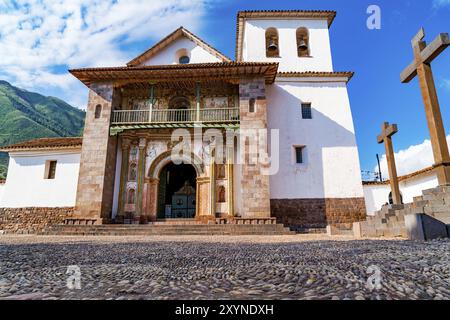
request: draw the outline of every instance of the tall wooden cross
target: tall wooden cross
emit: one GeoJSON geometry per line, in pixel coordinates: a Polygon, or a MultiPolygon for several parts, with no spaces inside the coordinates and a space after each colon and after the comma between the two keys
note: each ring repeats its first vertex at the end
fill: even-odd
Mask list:
{"type": "Polygon", "coordinates": [[[402,83],[409,83],[417,74],[425,108],[426,116],[428,124],[434,159],[434,166],[437,173],[439,185],[450,185],[450,159],[448,147],[437,95],[434,81],[430,63],[444,50],[450,45],[450,41],[448,33],[441,33],[427,46],[424,40],[425,33],[422,27],[417,34],[412,40],[412,44],[415,60],[402,72],[400,77],[402,83]]]}
{"type": "Polygon", "coordinates": [[[401,199],[398,180],[395,162],[394,149],[393,151],[392,138],[391,138],[398,130],[396,124],[389,124],[388,122],[384,122],[382,126],[382,131],[380,135],[378,135],[377,140],[378,143],[383,143],[384,141],[385,146],[387,163],[390,183],[392,195],[393,204],[401,204],[401,199]]]}

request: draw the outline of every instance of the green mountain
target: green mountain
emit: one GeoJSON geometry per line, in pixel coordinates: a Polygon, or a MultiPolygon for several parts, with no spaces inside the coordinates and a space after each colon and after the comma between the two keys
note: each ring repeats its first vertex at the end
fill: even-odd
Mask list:
{"type": "MultiPolygon", "coordinates": [[[[48,97],[16,87],[5,81],[0,80],[0,146],[11,144],[37,138],[50,137],[81,136],[84,124],[85,112],[55,97],[48,97]]],[[[0,153],[0,179],[6,175],[7,157],[6,153],[0,153]]]]}

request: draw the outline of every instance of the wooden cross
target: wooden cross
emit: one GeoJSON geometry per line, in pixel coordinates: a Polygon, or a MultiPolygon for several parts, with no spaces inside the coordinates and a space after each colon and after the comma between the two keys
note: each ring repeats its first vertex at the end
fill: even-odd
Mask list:
{"type": "Polygon", "coordinates": [[[382,126],[382,130],[381,134],[377,138],[377,142],[380,144],[384,142],[385,146],[387,163],[390,183],[392,195],[393,204],[401,204],[401,199],[398,180],[395,162],[394,149],[393,151],[392,138],[391,138],[398,130],[396,124],[389,124],[388,122],[384,122],[382,126]]]}
{"type": "Polygon", "coordinates": [[[450,185],[450,159],[448,147],[437,95],[434,81],[430,63],[444,50],[450,45],[450,41],[448,33],[441,33],[427,46],[424,40],[425,33],[422,27],[417,34],[412,40],[412,44],[415,60],[402,72],[400,77],[402,83],[408,83],[417,75],[418,77],[426,113],[434,159],[434,166],[437,173],[439,185],[450,185]]]}

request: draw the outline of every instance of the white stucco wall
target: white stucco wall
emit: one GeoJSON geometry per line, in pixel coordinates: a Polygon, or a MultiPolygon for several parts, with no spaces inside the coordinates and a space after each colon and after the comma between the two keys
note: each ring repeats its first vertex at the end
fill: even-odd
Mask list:
{"type": "Polygon", "coordinates": [[[1,198],[0,207],[62,207],[75,205],[79,169],[80,155],[80,149],[75,150],[32,152],[20,152],[10,153],[10,157],[7,180],[4,186],[3,198],[1,198]],[[56,170],[55,179],[44,179],[45,167],[46,160],[57,160],[57,165],[56,170]]]}
{"type": "MultiPolygon", "coordinates": [[[[399,186],[404,203],[412,203],[414,197],[422,195],[422,191],[428,189],[438,186],[438,180],[436,174],[433,172],[427,172],[411,178],[400,181],[399,186]]],[[[389,184],[370,184],[363,186],[364,190],[364,194],[367,212],[369,214],[374,214],[377,210],[381,209],[382,205],[388,202],[389,194],[391,190],[389,184]]]]}
{"type": "Polygon", "coordinates": [[[278,71],[282,72],[289,71],[333,71],[332,58],[330,45],[329,32],[327,20],[288,19],[284,20],[272,19],[246,20],[244,27],[243,45],[242,56],[244,61],[254,61],[259,62],[263,61],[274,62],[279,62],[279,67],[278,71]],[[270,58],[266,57],[265,41],[265,31],[271,27],[278,29],[280,58],[270,58]],[[306,27],[309,31],[310,53],[311,57],[298,57],[296,35],[296,30],[300,27],[306,27]]]}
{"type": "Polygon", "coordinates": [[[179,64],[177,52],[181,49],[186,49],[187,53],[190,58],[190,63],[202,63],[217,62],[221,62],[221,60],[210,53],[196,44],[192,41],[184,37],[183,37],[176,40],[152,57],[140,65],[146,66],[147,65],[162,65],[179,64]]]}
{"type": "Polygon", "coordinates": [[[4,192],[5,186],[5,184],[4,183],[0,183],[0,206],[2,202],[2,197],[4,192]]]}
{"type": "Polygon", "coordinates": [[[320,82],[315,79],[278,78],[272,86],[267,86],[268,129],[279,129],[280,160],[278,174],[270,176],[270,193],[272,199],[323,198],[347,198],[363,196],[359,160],[354,131],[352,116],[345,81],[335,82],[331,79],[321,79],[329,82],[320,82]],[[305,164],[295,164],[294,146],[305,146],[305,164]],[[301,102],[310,102],[312,107],[312,119],[302,119],[301,108],[301,102]]]}

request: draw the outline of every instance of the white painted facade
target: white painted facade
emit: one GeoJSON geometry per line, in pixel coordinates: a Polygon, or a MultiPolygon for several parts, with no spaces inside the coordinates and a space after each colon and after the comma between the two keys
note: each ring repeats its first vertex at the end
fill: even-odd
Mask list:
{"type": "Polygon", "coordinates": [[[78,178],[80,157],[81,149],[74,149],[72,150],[25,151],[21,152],[9,152],[10,156],[7,179],[4,185],[3,195],[0,199],[0,207],[9,207],[13,208],[28,207],[70,207],[75,205],[76,193],[78,178]],[[45,165],[48,160],[57,160],[55,179],[45,179],[45,165]]]}
{"type": "Polygon", "coordinates": [[[327,79],[322,78],[322,82],[315,82],[306,78],[302,79],[290,78],[278,78],[274,85],[268,87],[267,91],[268,113],[268,129],[279,129],[280,163],[279,173],[270,177],[270,190],[272,199],[325,198],[347,198],[363,196],[358,155],[352,118],[345,80],[327,79]],[[312,119],[302,119],[301,102],[310,102],[312,107],[312,119]],[[295,164],[295,146],[304,146],[304,164],[295,164]]]}
{"type": "MultiPolygon", "coordinates": [[[[268,120],[268,129],[279,130],[279,170],[277,174],[270,176],[270,194],[272,199],[331,198],[344,198],[363,197],[359,160],[354,128],[347,88],[347,78],[305,77],[286,77],[278,76],[274,84],[266,87],[268,120]],[[301,103],[312,103],[312,119],[302,119],[301,103]],[[295,146],[304,146],[304,164],[295,164],[295,146]]],[[[243,61],[256,61],[279,62],[278,72],[302,72],[306,71],[333,72],[328,24],[327,19],[319,20],[295,19],[284,18],[282,19],[247,19],[244,24],[243,49],[243,61]],[[266,58],[265,36],[267,28],[276,28],[278,33],[279,52],[280,58],[266,58]],[[298,57],[296,29],[304,26],[309,32],[310,57],[298,57]]]]}
{"type": "Polygon", "coordinates": [[[1,206],[2,198],[5,188],[5,184],[4,183],[0,183],[0,204],[1,206]]]}
{"type": "MultiPolygon", "coordinates": [[[[268,126],[269,130],[279,130],[279,171],[270,177],[270,198],[277,199],[340,198],[355,198],[364,196],[360,172],[360,168],[354,128],[347,88],[347,78],[328,77],[286,77],[278,76],[274,84],[266,86],[268,126]],[[301,102],[312,103],[312,119],[302,119],[301,102]],[[295,164],[294,146],[304,146],[304,164],[295,164]]],[[[245,24],[243,42],[243,61],[262,62],[279,62],[279,72],[295,72],[310,71],[333,72],[328,25],[327,20],[287,19],[246,19],[245,24]],[[278,29],[280,58],[267,58],[265,47],[265,30],[270,27],[274,27],[278,29]],[[311,57],[297,57],[296,30],[300,27],[306,27],[309,31],[309,44],[311,57]]],[[[46,152],[20,152],[11,153],[8,177],[0,207],[51,207],[74,206],[75,202],[80,156],[80,150],[69,153],[46,152]],[[56,180],[43,180],[45,160],[58,160],[56,180]]],[[[191,63],[221,62],[221,60],[189,39],[181,37],[145,61],[142,65],[161,65],[176,64],[181,54],[188,54],[191,63]]],[[[117,152],[113,207],[113,217],[117,214],[121,155],[117,152]]],[[[242,203],[239,187],[235,187],[235,212],[239,213],[242,203]]],[[[239,185],[241,171],[237,166],[234,171],[235,185],[239,185]]],[[[147,172],[150,163],[146,163],[147,172]]]]}
{"type": "Polygon", "coordinates": [[[268,62],[279,62],[278,72],[282,72],[297,71],[295,72],[310,71],[333,71],[328,24],[327,19],[321,20],[291,19],[255,19],[245,21],[242,52],[243,61],[268,62]],[[268,28],[276,28],[278,32],[280,58],[272,58],[266,57],[265,38],[265,33],[268,28]],[[311,57],[297,57],[296,29],[301,27],[306,27],[309,31],[309,44],[311,57]]]}
{"type": "MultiPolygon", "coordinates": [[[[412,203],[414,197],[422,195],[422,190],[433,188],[438,186],[438,181],[437,176],[432,170],[412,177],[401,180],[399,183],[400,192],[404,203],[412,203]]],[[[391,192],[390,185],[385,183],[384,184],[378,183],[373,183],[363,185],[364,191],[364,195],[366,206],[367,214],[372,215],[377,211],[381,209],[382,205],[388,203],[389,199],[389,193],[391,192]]]]}
{"type": "Polygon", "coordinates": [[[180,56],[187,55],[189,58],[189,63],[207,63],[222,62],[221,60],[193,42],[185,37],[181,37],[170,44],[162,50],[141,64],[142,66],[157,65],[163,65],[178,64],[180,56]]]}

